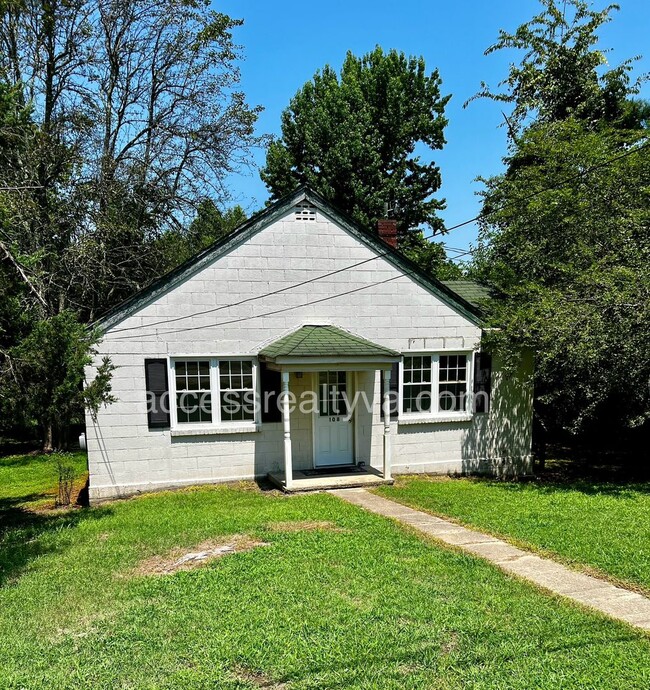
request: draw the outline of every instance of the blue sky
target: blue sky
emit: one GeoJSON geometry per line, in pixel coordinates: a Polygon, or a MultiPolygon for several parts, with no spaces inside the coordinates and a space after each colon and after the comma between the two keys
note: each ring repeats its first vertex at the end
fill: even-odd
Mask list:
{"type": "MultiPolygon", "coordinates": [[[[378,45],[424,56],[428,70],[438,67],[443,81],[442,92],[453,95],[446,112],[449,122],[446,132],[447,145],[433,156],[441,168],[443,185],[438,195],[447,199],[447,209],[441,214],[447,227],[477,216],[481,204],[476,194],[482,187],[474,178],[500,172],[506,147],[506,134],[502,126],[502,105],[483,100],[475,101],[463,110],[463,103],[477,91],[482,80],[494,87],[506,75],[509,62],[516,60],[516,55],[499,52],[486,57],[482,52],[496,39],[499,28],[513,30],[540,10],[538,0],[399,0],[333,0],[323,3],[289,0],[229,0],[215,4],[215,8],[245,21],[234,37],[243,47],[245,58],[241,64],[241,86],[251,104],[260,104],[265,107],[258,124],[259,133],[280,134],[280,114],[297,90],[322,66],[328,63],[338,70],[347,51],[360,55],[378,45]]],[[[611,48],[608,58],[613,65],[635,55],[646,54],[636,68],[636,74],[650,70],[650,2],[646,0],[618,0],[622,10],[600,31],[602,48],[611,48]]],[[[269,196],[256,170],[230,177],[229,187],[237,201],[250,212],[258,210],[269,196]]],[[[470,225],[447,234],[444,241],[448,246],[466,248],[476,240],[476,226],[470,225]]],[[[264,163],[264,151],[257,151],[256,159],[259,166],[264,163]]],[[[641,95],[650,99],[650,87],[646,84],[641,95]]],[[[599,1],[594,5],[598,10],[606,4],[599,1]]]]}

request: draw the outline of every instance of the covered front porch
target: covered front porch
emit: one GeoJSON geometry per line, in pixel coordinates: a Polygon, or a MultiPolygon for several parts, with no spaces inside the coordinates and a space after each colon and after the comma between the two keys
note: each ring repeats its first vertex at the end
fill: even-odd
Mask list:
{"type": "Polygon", "coordinates": [[[259,359],[268,369],[279,372],[281,383],[280,402],[283,437],[284,468],[268,475],[272,483],[287,492],[370,486],[392,483],[392,451],[390,417],[391,367],[401,359],[399,353],[333,326],[306,325],[261,349],[259,359]],[[381,400],[383,419],[373,425],[373,405],[377,370],[381,375],[383,394],[381,400]],[[309,414],[298,408],[299,402],[290,382],[304,395],[308,393],[314,395],[314,406],[309,414]],[[303,449],[301,460],[295,467],[293,430],[298,421],[303,449]],[[362,436],[375,447],[374,468],[370,460],[370,451],[361,452],[358,440],[362,436]],[[372,381],[371,396],[359,396],[358,380],[372,381]],[[305,465],[304,438],[309,433],[311,447],[305,465]],[[377,461],[377,440],[381,443],[381,467],[377,461]],[[305,418],[309,428],[305,430],[305,418]]]}

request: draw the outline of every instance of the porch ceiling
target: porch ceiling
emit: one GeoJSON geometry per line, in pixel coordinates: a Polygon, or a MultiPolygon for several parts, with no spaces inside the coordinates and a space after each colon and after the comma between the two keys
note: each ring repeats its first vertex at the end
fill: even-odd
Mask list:
{"type": "Polygon", "coordinates": [[[260,351],[259,356],[262,361],[278,365],[282,364],[298,366],[303,365],[335,364],[344,365],[371,365],[380,368],[399,360],[401,355],[397,352],[333,326],[321,325],[307,325],[267,345],[260,351]]]}

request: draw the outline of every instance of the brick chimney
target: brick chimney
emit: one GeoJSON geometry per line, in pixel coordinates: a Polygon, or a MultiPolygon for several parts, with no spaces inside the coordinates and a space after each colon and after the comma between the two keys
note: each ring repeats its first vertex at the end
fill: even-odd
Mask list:
{"type": "Polygon", "coordinates": [[[397,248],[397,221],[393,219],[380,219],[378,222],[378,234],[381,239],[395,249],[397,248]]]}

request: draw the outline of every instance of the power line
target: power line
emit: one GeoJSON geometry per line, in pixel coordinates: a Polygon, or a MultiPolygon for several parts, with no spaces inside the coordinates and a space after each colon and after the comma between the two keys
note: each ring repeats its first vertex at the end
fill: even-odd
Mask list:
{"type": "MultiPolygon", "coordinates": [[[[156,337],[160,335],[169,335],[174,333],[187,332],[197,330],[202,330],[208,327],[213,328],[240,322],[273,315],[327,301],[355,293],[402,278],[405,275],[413,275],[414,271],[409,271],[403,274],[399,274],[390,278],[361,286],[357,288],[307,302],[252,316],[253,317],[243,317],[223,322],[216,323],[205,326],[196,326],[170,330],[160,333],[151,334],[150,336],[144,336],[141,334],[128,335],[115,338],[115,340],[125,340],[134,338],[151,337],[156,337]]],[[[148,327],[147,326],[139,327],[139,329],[148,327]]]]}
{"type": "Polygon", "coordinates": [[[356,263],[298,283],[292,284],[283,288],[252,297],[236,302],[178,317],[171,319],[164,319],[160,321],[147,324],[143,326],[131,327],[112,330],[113,334],[133,330],[138,330],[144,327],[153,327],[157,325],[171,323],[189,318],[193,318],[197,316],[201,316],[262,299],[266,297],[276,295],[289,290],[319,281],[323,279],[360,266],[380,258],[387,255],[385,252],[356,263]]]}
{"type": "MultiPolygon", "coordinates": [[[[381,258],[387,255],[387,251],[351,265],[329,272],[301,282],[292,284],[276,290],[235,302],[223,305],[198,312],[169,319],[165,319],[155,322],[113,330],[112,333],[120,333],[163,325],[174,323],[185,319],[198,317],[213,313],[282,293],[300,287],[317,282],[325,278],[353,269],[381,258]]],[[[474,250],[464,250],[456,248],[461,254],[455,258],[471,253],[474,250]]]]}
{"type": "Polygon", "coordinates": [[[464,256],[473,254],[476,250],[475,248],[471,248],[462,251],[451,258],[452,260],[456,260],[461,258],[464,256]]]}
{"type": "MultiPolygon", "coordinates": [[[[267,297],[307,284],[313,283],[326,277],[342,272],[385,256],[386,252],[353,265],[274,291],[243,300],[239,302],[172,319],[167,319],[147,325],[116,330],[114,333],[132,330],[138,330],[203,315],[267,297]]],[[[630,149],[619,155],[584,170],[559,182],[534,192],[527,196],[504,204],[499,210],[517,204],[525,202],[544,193],[561,187],[594,171],[605,167],[632,154],[640,151],[650,146],[650,140],[643,144],[630,149]]],[[[248,320],[252,318],[260,318],[323,302],[384,284],[405,275],[413,275],[414,271],[409,271],[392,278],[368,284],[355,289],[308,302],[253,316],[236,319],[211,325],[217,327],[248,320]]],[[[205,329],[205,325],[171,330],[154,334],[147,337],[205,329]]],[[[484,215],[492,215],[496,210],[486,214],[482,214],[474,218],[446,229],[447,232],[471,223],[484,215]]],[[[115,340],[123,340],[143,336],[139,333],[134,335],[120,337],[115,340]]],[[[461,256],[474,253],[477,249],[471,249],[455,257],[457,260],[461,256]]]]}
{"type": "MultiPolygon", "coordinates": [[[[492,211],[482,212],[478,215],[472,218],[447,228],[444,228],[440,234],[444,234],[473,223],[482,218],[496,213],[511,206],[526,202],[548,191],[551,191],[583,177],[595,171],[608,166],[628,156],[641,151],[650,146],[650,141],[647,141],[638,146],[634,146],[621,154],[590,167],[576,174],[559,181],[554,184],[536,191],[526,196],[507,202],[499,208],[492,211]]],[[[429,235],[424,235],[425,238],[430,239],[436,236],[436,233],[429,235]]]]}

